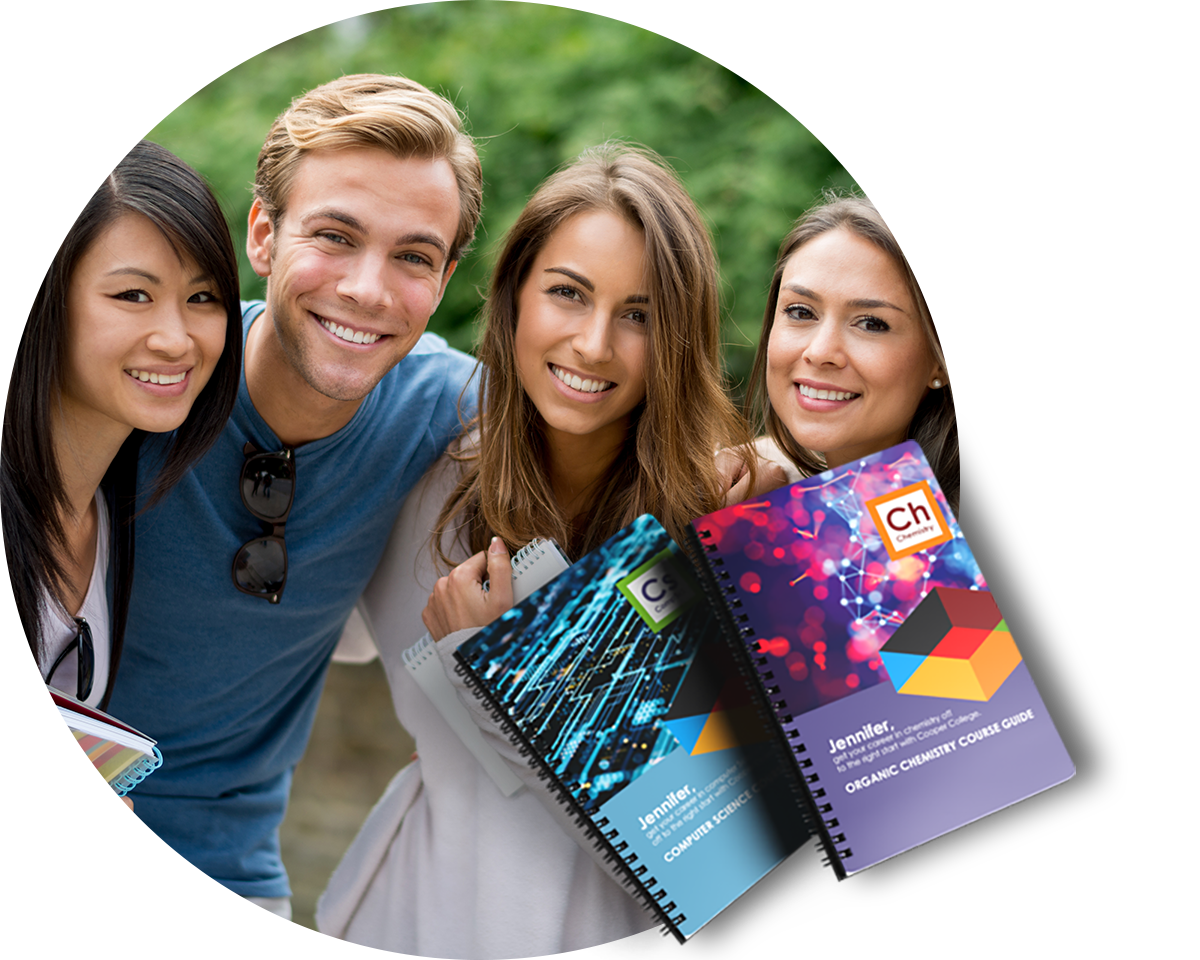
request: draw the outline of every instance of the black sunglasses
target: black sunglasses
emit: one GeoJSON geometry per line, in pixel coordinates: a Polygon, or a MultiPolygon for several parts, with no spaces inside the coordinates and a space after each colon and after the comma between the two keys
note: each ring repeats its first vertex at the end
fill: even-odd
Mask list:
{"type": "Polygon", "coordinates": [[[95,658],[93,637],[86,619],[79,617],[73,618],[77,628],[76,636],[60,654],[54,662],[46,678],[46,683],[50,684],[55,672],[73,650],[77,651],[77,681],[76,698],[84,702],[92,692],[95,668],[95,658]]]}
{"type": "Polygon", "coordinates": [[[272,527],[271,534],[252,539],[240,547],[233,561],[232,578],[238,590],[249,595],[266,599],[271,603],[279,603],[287,576],[287,553],[284,541],[285,526],[294,500],[295,478],[295,464],[293,452],[290,448],[271,453],[259,452],[252,442],[247,442],[244,447],[245,459],[239,481],[239,489],[243,504],[254,517],[272,527]]]}

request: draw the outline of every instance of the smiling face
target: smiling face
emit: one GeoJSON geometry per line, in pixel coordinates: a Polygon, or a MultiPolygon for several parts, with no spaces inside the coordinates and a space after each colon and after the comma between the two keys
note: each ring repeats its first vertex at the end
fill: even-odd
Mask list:
{"type": "Polygon", "coordinates": [[[619,215],[602,209],[577,214],[559,225],[536,256],[518,293],[515,344],[517,369],[523,388],[545,421],[548,440],[553,444],[569,437],[588,438],[594,448],[610,449],[624,441],[630,415],[646,395],[645,364],[649,314],[644,238],[641,229],[619,215]]]}
{"type": "Polygon", "coordinates": [[[360,401],[417,342],[441,298],[455,264],[447,258],[459,223],[458,185],[448,161],[397,157],[375,146],[315,151],[301,159],[282,214],[273,224],[257,200],[251,210],[247,249],[254,270],[268,279],[268,313],[287,369],[249,384],[256,406],[265,391],[308,391],[335,401],[360,401]]]}
{"type": "Polygon", "coordinates": [[[767,387],[771,405],[792,437],[802,446],[823,454],[829,467],[838,466],[904,440],[919,403],[940,372],[904,278],[892,259],[875,245],[842,226],[819,235],[796,250],[785,263],[767,354],[767,387]]]}
{"type": "Polygon", "coordinates": [[[132,212],[119,217],[97,236],[77,263],[68,288],[65,354],[59,394],[65,418],[87,431],[79,434],[94,440],[123,438],[134,428],[156,433],[174,430],[182,424],[196,398],[207,383],[224,348],[227,314],[212,277],[205,276],[190,258],[181,259],[161,232],[147,218],[132,212]]]}

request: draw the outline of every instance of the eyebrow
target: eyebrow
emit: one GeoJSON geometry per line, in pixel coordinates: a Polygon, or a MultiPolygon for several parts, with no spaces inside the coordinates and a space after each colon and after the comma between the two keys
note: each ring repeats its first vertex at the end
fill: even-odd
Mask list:
{"type": "MultiPolygon", "coordinates": [[[[109,277],[118,276],[135,276],[144,278],[152,284],[161,286],[164,282],[161,278],[141,268],[128,266],[115,268],[104,275],[109,277]]],[[[203,272],[191,278],[188,282],[189,286],[194,286],[214,282],[212,275],[207,272],[203,272]]]]}
{"type": "Polygon", "coordinates": [[[162,285],[163,281],[157,276],[142,269],[134,267],[127,266],[115,268],[104,275],[109,277],[125,275],[141,277],[156,285],[162,285]]]}
{"type": "MultiPolygon", "coordinates": [[[[306,226],[315,220],[328,219],[344,224],[351,229],[365,236],[369,236],[370,232],[363,223],[351,215],[335,209],[315,211],[303,217],[300,222],[306,226]]],[[[431,246],[438,250],[441,255],[447,256],[449,251],[447,244],[439,236],[417,232],[413,232],[399,236],[395,242],[395,246],[405,246],[411,244],[423,244],[431,246]]]]}
{"type": "MultiPolygon", "coordinates": [[[[907,315],[907,311],[896,305],[884,300],[861,298],[849,301],[848,306],[858,309],[866,309],[889,308],[907,315]]],[[[823,298],[815,292],[799,284],[785,284],[783,288],[800,296],[823,303],[823,298]]]]}
{"type": "MultiPolygon", "coordinates": [[[[565,267],[556,266],[554,267],[545,268],[544,273],[560,273],[571,278],[583,286],[590,292],[595,292],[594,285],[585,277],[565,267]]],[[[649,297],[642,295],[631,295],[622,302],[628,303],[649,304],[649,297]]]]}

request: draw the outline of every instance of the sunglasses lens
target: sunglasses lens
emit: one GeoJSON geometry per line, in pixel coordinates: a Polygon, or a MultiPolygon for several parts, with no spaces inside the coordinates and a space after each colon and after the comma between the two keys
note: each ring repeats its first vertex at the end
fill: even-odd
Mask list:
{"type": "Polygon", "coordinates": [[[95,661],[93,640],[90,628],[86,621],[79,620],[79,642],[77,668],[77,699],[84,701],[89,697],[92,691],[94,679],[95,661]]]}
{"type": "Polygon", "coordinates": [[[241,480],[241,493],[246,506],[257,518],[270,522],[285,516],[291,506],[294,489],[294,474],[292,460],[272,454],[264,454],[250,458],[243,468],[241,480]]]}
{"type": "Polygon", "coordinates": [[[238,587],[245,592],[258,596],[266,597],[276,602],[286,580],[287,562],[286,552],[282,541],[274,538],[265,538],[249,541],[239,551],[234,562],[233,575],[238,587]]]}

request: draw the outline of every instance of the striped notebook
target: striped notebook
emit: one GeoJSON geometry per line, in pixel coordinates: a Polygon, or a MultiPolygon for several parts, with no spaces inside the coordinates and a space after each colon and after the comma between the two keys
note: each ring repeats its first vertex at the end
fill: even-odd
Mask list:
{"type": "MultiPolygon", "coordinates": [[[[0,809],[21,805],[43,787],[70,787],[123,796],[160,765],[163,758],[152,740],[121,722],[7,666],[0,663],[0,809]]],[[[0,889],[28,893],[46,871],[27,860],[0,860],[0,889]]]]}

